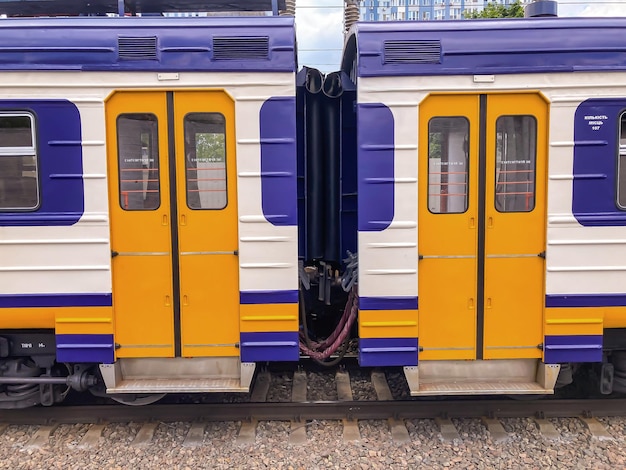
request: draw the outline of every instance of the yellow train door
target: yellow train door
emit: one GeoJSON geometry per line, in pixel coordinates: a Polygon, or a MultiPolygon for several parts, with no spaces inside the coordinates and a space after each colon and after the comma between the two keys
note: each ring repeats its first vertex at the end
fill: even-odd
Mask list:
{"type": "Polygon", "coordinates": [[[223,91],[154,92],[131,91],[114,93],[106,103],[113,294],[117,357],[238,356],[239,292],[237,250],[238,244],[234,120],[234,103],[223,91]]]}
{"type": "Polygon", "coordinates": [[[515,358],[531,358],[542,357],[538,345],[542,342],[546,197],[546,146],[547,104],[539,94],[471,95],[430,95],[420,106],[418,250],[419,340],[421,360],[437,360],[515,358]]]}

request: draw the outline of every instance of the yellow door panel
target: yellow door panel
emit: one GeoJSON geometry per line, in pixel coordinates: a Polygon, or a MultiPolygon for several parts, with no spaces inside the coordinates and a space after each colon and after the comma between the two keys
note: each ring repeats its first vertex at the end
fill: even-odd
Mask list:
{"type": "Polygon", "coordinates": [[[117,357],[173,356],[173,302],[171,260],[171,241],[167,131],[167,111],[165,94],[161,92],[124,92],[115,94],[106,102],[111,235],[114,322],[116,342],[122,346],[116,351],[117,357]]]}
{"type": "Polygon", "coordinates": [[[419,262],[420,275],[419,320],[419,333],[420,359],[429,360],[456,359],[475,359],[476,331],[476,258],[443,259],[424,259],[419,262]]]}
{"type": "Polygon", "coordinates": [[[171,357],[174,352],[173,323],[172,319],[173,301],[171,290],[171,261],[169,256],[119,256],[114,261],[114,274],[113,283],[115,322],[115,342],[120,345],[117,351],[117,357],[171,357]]]}
{"type": "Polygon", "coordinates": [[[476,265],[478,214],[477,198],[478,172],[472,170],[477,157],[478,145],[478,97],[471,95],[432,95],[419,105],[419,181],[418,250],[420,258],[418,262],[419,330],[420,359],[466,359],[475,357],[476,329],[476,265]]]}
{"type": "Polygon", "coordinates": [[[485,273],[485,299],[484,318],[485,358],[493,359],[500,358],[526,358],[541,357],[541,351],[538,346],[543,342],[542,330],[543,320],[543,290],[536,277],[542,278],[543,260],[538,257],[534,258],[487,258],[485,273]]]}
{"type": "Polygon", "coordinates": [[[239,304],[238,298],[231,295],[223,295],[227,282],[218,282],[217,275],[225,280],[238,278],[238,261],[234,255],[181,255],[180,266],[182,292],[181,301],[182,355],[187,357],[196,356],[237,356],[239,352],[235,345],[239,342],[239,323],[237,314],[239,304]],[[233,316],[237,320],[232,322],[233,316]]]}
{"type": "Polygon", "coordinates": [[[234,114],[234,103],[226,93],[220,90],[179,92],[174,95],[174,113],[177,163],[176,170],[180,272],[181,318],[183,355],[188,356],[237,356],[240,351],[233,346],[239,340],[239,304],[237,202],[234,114]],[[206,345],[201,347],[188,345],[206,345]]]}
{"type": "Polygon", "coordinates": [[[540,357],[539,350],[514,348],[542,343],[543,330],[544,278],[544,262],[546,219],[547,122],[548,105],[537,93],[489,95],[487,102],[486,178],[485,229],[485,358],[526,357],[540,357]],[[505,345],[511,347],[507,356],[506,349],[493,349],[505,345]],[[523,350],[527,355],[519,356],[523,350]]]}

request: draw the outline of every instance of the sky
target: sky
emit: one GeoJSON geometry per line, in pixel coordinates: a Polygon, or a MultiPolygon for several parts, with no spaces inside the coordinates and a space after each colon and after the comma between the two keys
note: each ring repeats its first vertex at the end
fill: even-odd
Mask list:
{"type": "MultiPolygon", "coordinates": [[[[336,71],[339,67],[343,44],[343,8],[344,0],[296,0],[296,22],[298,45],[299,64],[318,69],[324,73],[336,71]]],[[[562,17],[583,16],[626,16],[626,0],[593,0],[589,1],[573,0],[558,0],[558,15],[562,17]]]]}

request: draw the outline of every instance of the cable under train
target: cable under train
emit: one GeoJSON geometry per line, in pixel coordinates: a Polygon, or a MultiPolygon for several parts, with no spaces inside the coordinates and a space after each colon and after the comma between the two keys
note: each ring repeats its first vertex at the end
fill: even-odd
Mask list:
{"type": "MultiPolygon", "coordinates": [[[[347,35],[339,71],[325,75],[297,64],[294,20],[290,17],[144,17],[71,17],[0,18],[0,409],[58,404],[73,388],[135,404],[150,403],[169,393],[248,392],[258,364],[311,359],[333,366],[354,346],[360,367],[403,368],[412,396],[477,395],[546,395],[576,379],[576,369],[591,366],[602,394],[626,391],[626,18],[529,18],[512,20],[356,23],[347,35]]],[[[5,10],[23,2],[3,2],[5,10]]]]}

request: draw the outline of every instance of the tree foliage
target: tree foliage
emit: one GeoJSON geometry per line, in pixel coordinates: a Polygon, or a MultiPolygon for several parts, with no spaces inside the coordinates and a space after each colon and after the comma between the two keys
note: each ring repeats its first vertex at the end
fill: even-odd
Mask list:
{"type": "Polygon", "coordinates": [[[507,6],[501,3],[491,2],[486,5],[483,10],[479,12],[475,11],[466,14],[466,18],[472,19],[491,18],[519,18],[524,17],[524,6],[518,1],[507,6]]]}
{"type": "Polygon", "coordinates": [[[225,158],[225,135],[222,133],[196,133],[196,157],[198,161],[207,162],[224,162],[225,158]]]}

